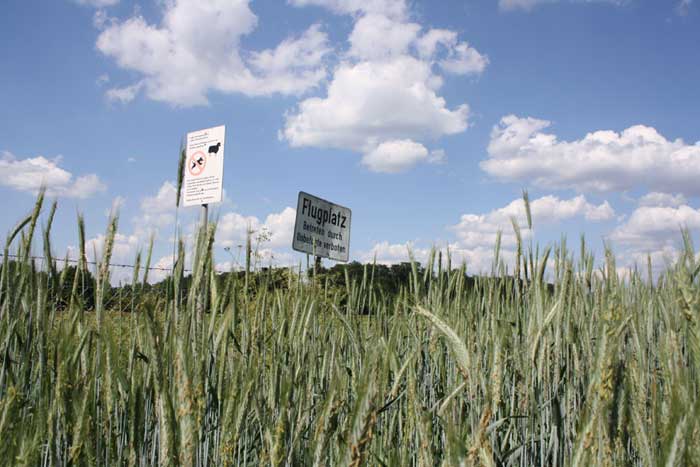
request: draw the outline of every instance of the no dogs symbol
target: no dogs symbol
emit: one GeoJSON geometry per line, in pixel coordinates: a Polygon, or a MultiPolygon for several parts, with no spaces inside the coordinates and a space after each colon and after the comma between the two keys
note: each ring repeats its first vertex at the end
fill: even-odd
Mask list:
{"type": "Polygon", "coordinates": [[[200,175],[204,172],[206,165],[206,155],[200,151],[193,154],[190,158],[188,162],[188,169],[190,174],[195,177],[200,175]]]}

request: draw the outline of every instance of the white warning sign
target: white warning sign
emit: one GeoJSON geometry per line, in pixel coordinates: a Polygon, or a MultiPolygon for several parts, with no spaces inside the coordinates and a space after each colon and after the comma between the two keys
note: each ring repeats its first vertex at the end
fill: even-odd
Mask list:
{"type": "Polygon", "coordinates": [[[338,261],[347,262],[349,258],[349,253],[351,214],[350,209],[327,201],[304,192],[299,192],[292,248],[297,251],[324,257],[338,261]]]}
{"type": "Polygon", "coordinates": [[[225,125],[188,133],[186,143],[186,156],[183,185],[183,206],[189,206],[200,205],[221,202],[222,198],[225,136],[225,125]]]}

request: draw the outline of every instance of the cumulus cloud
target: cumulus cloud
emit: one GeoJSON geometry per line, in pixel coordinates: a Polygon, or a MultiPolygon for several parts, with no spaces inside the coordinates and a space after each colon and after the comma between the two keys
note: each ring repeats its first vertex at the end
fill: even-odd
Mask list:
{"type": "Polygon", "coordinates": [[[299,37],[286,39],[275,48],[252,53],[249,61],[252,68],[257,72],[258,80],[255,92],[266,94],[278,93],[292,95],[297,95],[317,85],[326,77],[326,68],[321,66],[324,56],[333,50],[328,43],[327,36],[319,24],[313,25],[299,37]]]}
{"type": "MultiPolygon", "coordinates": [[[[156,283],[166,279],[170,274],[170,272],[173,268],[175,261],[175,257],[171,254],[169,255],[163,256],[157,259],[153,265],[153,269],[149,271],[149,283],[156,283]]],[[[185,263],[185,269],[189,269],[192,265],[187,261],[187,257],[185,263]]]]}
{"type": "Polygon", "coordinates": [[[416,143],[410,140],[393,140],[382,143],[373,150],[366,154],[362,159],[362,163],[367,166],[370,170],[378,172],[394,173],[403,171],[420,161],[428,159],[428,151],[422,144],[416,143]]]}
{"type": "Polygon", "coordinates": [[[4,174],[0,181],[0,185],[20,191],[36,194],[42,185],[46,186],[48,196],[76,198],[83,199],[88,198],[97,193],[103,191],[107,188],[95,173],[76,177],[71,173],[58,165],[63,161],[61,157],[50,159],[40,156],[21,159],[8,152],[3,152],[0,158],[0,171],[4,174]]]}
{"type": "Polygon", "coordinates": [[[642,196],[639,200],[639,205],[648,207],[659,206],[677,207],[687,203],[686,198],[681,194],[674,194],[656,192],[652,192],[642,196]]]}
{"type": "MultiPolygon", "coordinates": [[[[176,190],[173,182],[166,181],[159,188],[155,194],[143,197],[140,202],[138,214],[133,217],[130,230],[123,225],[115,237],[112,263],[121,264],[132,264],[139,249],[144,252],[152,235],[154,235],[154,259],[154,269],[149,274],[150,282],[159,281],[166,277],[173,264],[172,253],[162,254],[173,249],[173,239],[159,236],[159,231],[173,227],[175,219],[174,215],[176,190]],[[166,269],[161,272],[158,268],[166,269]]],[[[254,261],[256,266],[287,266],[293,264],[295,258],[290,250],[296,211],[289,206],[280,211],[271,213],[263,218],[248,216],[234,212],[226,212],[217,219],[216,248],[230,248],[232,255],[245,246],[247,228],[252,230],[253,249],[255,254],[254,261]]],[[[195,233],[200,224],[196,212],[182,212],[180,220],[184,221],[186,234],[182,234],[181,239],[186,243],[185,269],[191,268],[194,250],[191,246],[195,238],[195,233]]],[[[102,257],[105,235],[100,234],[86,240],[86,252],[90,262],[102,257]]],[[[125,282],[131,279],[132,270],[113,267],[111,274],[112,283],[125,282]]],[[[216,271],[223,272],[241,265],[231,263],[231,256],[227,256],[219,249],[219,260],[223,257],[227,260],[216,264],[216,271]]],[[[78,249],[75,245],[68,248],[70,258],[77,259],[78,249]]],[[[117,197],[113,209],[119,208],[125,199],[117,197]]]]}
{"type": "Polygon", "coordinates": [[[132,85],[127,86],[123,87],[111,88],[107,90],[105,95],[109,101],[115,102],[119,102],[123,104],[126,104],[133,101],[142,88],[144,83],[143,80],[132,85]]]}
{"type": "Polygon", "coordinates": [[[230,212],[222,215],[218,223],[216,237],[217,244],[223,247],[233,247],[246,244],[246,233],[249,228],[254,232],[253,239],[263,233],[267,238],[262,248],[274,248],[290,247],[296,214],[296,210],[291,207],[287,207],[278,213],[271,213],[263,220],[253,216],[247,216],[234,212],[230,212]]]}
{"type": "Polygon", "coordinates": [[[287,266],[294,263],[294,256],[290,251],[296,212],[292,207],[287,207],[281,211],[269,214],[263,219],[234,212],[229,212],[221,216],[217,225],[216,240],[216,246],[230,249],[232,257],[223,262],[217,264],[217,269],[223,271],[238,268],[244,260],[240,255],[246,243],[246,235],[249,228],[252,232],[251,239],[253,243],[254,261],[257,265],[287,266]]]}
{"type": "MultiPolygon", "coordinates": [[[[140,244],[139,239],[134,235],[125,235],[117,232],[114,239],[112,254],[110,261],[110,265],[126,264],[130,265],[133,264],[137,250],[140,244]]],[[[86,240],[85,245],[85,250],[86,260],[90,262],[101,262],[104,249],[105,234],[99,234],[86,240]]],[[[119,282],[125,283],[129,282],[133,276],[133,270],[129,268],[114,266],[110,268],[110,282],[116,286],[119,282]]],[[[80,254],[79,246],[72,245],[67,247],[67,252],[68,258],[74,261],[78,261],[80,254]]]]}
{"type": "Polygon", "coordinates": [[[158,190],[156,194],[152,196],[146,196],[141,200],[139,214],[133,219],[134,231],[137,236],[142,239],[146,239],[152,234],[156,234],[162,229],[173,225],[175,218],[174,214],[177,193],[175,184],[170,181],[165,181],[158,190]]]}
{"type": "Polygon", "coordinates": [[[358,59],[377,60],[403,55],[407,52],[410,45],[414,42],[421,27],[417,23],[398,22],[380,14],[368,14],[358,19],[349,37],[350,46],[349,55],[358,59]]]}
{"type": "Polygon", "coordinates": [[[657,275],[677,260],[683,248],[683,243],[681,230],[687,228],[694,236],[700,228],[700,209],[696,209],[686,204],[680,204],[678,197],[662,196],[653,192],[647,199],[645,205],[641,203],[624,222],[616,227],[607,237],[621,261],[619,262],[628,267],[638,266],[645,268],[649,257],[652,262],[653,275],[657,275]]]}
{"type": "MultiPolygon", "coordinates": [[[[458,239],[458,245],[465,248],[484,247],[491,247],[495,244],[498,232],[502,232],[502,244],[506,246],[516,245],[516,237],[511,224],[511,218],[515,219],[522,230],[523,238],[531,235],[527,228],[527,222],[525,206],[523,199],[516,199],[507,205],[484,214],[463,214],[459,223],[451,227],[458,239]]],[[[612,219],[616,213],[607,201],[597,205],[591,203],[582,195],[569,199],[560,199],[554,196],[549,195],[530,201],[531,214],[534,228],[540,225],[553,224],[580,216],[589,221],[603,221],[612,219]]]]}
{"type": "MultiPolygon", "coordinates": [[[[110,261],[110,282],[114,285],[121,283],[130,283],[133,278],[133,269],[129,266],[133,265],[138,251],[143,248],[144,242],[135,234],[125,234],[118,232],[114,238],[112,254],[110,261]]],[[[86,260],[90,262],[101,262],[104,250],[105,234],[100,233],[86,240],[85,245],[86,260]]],[[[79,247],[72,245],[67,248],[68,256],[72,260],[77,261],[79,257],[79,247]]],[[[154,271],[149,271],[150,283],[156,282],[165,278],[166,272],[160,272],[155,279],[153,275],[154,271]]],[[[143,269],[144,264],[140,265],[143,269]]]]}
{"type": "Polygon", "coordinates": [[[324,98],[309,98],[300,103],[297,112],[287,116],[283,137],[294,147],[309,146],[327,148],[347,149],[368,154],[376,150],[383,143],[399,140],[435,139],[441,136],[463,132],[467,127],[469,107],[465,104],[449,110],[444,99],[435,93],[442,81],[432,71],[429,64],[408,56],[401,56],[387,62],[376,62],[345,63],[338,68],[324,98]]]}
{"type": "Polygon", "coordinates": [[[320,63],[326,53],[332,51],[328,46],[326,34],[322,30],[320,24],[314,24],[298,38],[287,38],[274,49],[267,49],[260,52],[253,52],[250,62],[254,67],[267,73],[276,72],[283,72],[291,68],[298,67],[304,68],[313,67],[320,63]]]}
{"type": "Polygon", "coordinates": [[[359,253],[358,258],[360,262],[366,263],[370,263],[375,261],[379,264],[391,265],[409,261],[412,255],[414,260],[421,262],[427,261],[430,250],[427,248],[416,248],[413,242],[397,243],[393,244],[386,241],[374,243],[371,249],[359,253]]]}
{"type": "MultiPolygon", "coordinates": [[[[515,219],[520,227],[522,238],[530,238],[533,234],[527,227],[525,206],[522,199],[516,199],[505,206],[482,214],[463,214],[458,223],[449,227],[457,239],[444,246],[435,249],[442,252],[444,261],[446,261],[448,249],[454,267],[466,262],[469,273],[488,273],[492,268],[496,241],[499,231],[501,235],[501,253],[499,259],[512,268],[514,255],[514,247],[517,242],[513,229],[511,219],[515,219]]],[[[553,196],[544,196],[529,202],[534,226],[550,225],[578,217],[590,221],[601,221],[613,219],[615,215],[614,211],[607,201],[597,205],[589,202],[582,195],[569,199],[563,199],[553,196]]],[[[359,254],[359,259],[364,262],[376,261],[382,264],[395,264],[409,260],[409,250],[416,261],[424,263],[428,260],[432,246],[419,245],[413,242],[395,243],[385,241],[374,244],[372,248],[359,254]]]]}
{"type": "MultiPolygon", "coordinates": [[[[463,248],[456,242],[443,247],[431,246],[417,246],[415,242],[391,243],[386,241],[376,243],[368,250],[360,253],[358,257],[361,262],[370,263],[376,261],[377,264],[392,265],[413,260],[426,265],[429,259],[431,251],[435,249],[435,254],[442,253],[443,267],[447,267],[448,253],[453,268],[459,267],[464,263],[467,267],[468,274],[488,274],[493,264],[494,250],[493,245],[486,247],[463,248]]],[[[500,257],[507,264],[512,265],[513,251],[503,248],[502,247],[500,257]]]]}
{"type": "Polygon", "coordinates": [[[161,3],[163,10],[161,24],[150,24],[144,17],[137,15],[122,21],[113,20],[100,34],[95,45],[100,52],[113,59],[122,68],[134,71],[143,77],[135,84],[111,90],[108,97],[127,102],[143,89],[149,98],[182,106],[204,105],[208,103],[207,94],[211,91],[257,96],[276,94],[300,94],[317,85],[326,75],[323,57],[329,50],[326,34],[315,24],[298,37],[287,39],[273,49],[260,51],[245,51],[240,48],[241,38],[255,30],[259,19],[250,9],[248,0],[176,0],[161,3]]]}
{"type": "Polygon", "coordinates": [[[297,113],[288,115],[283,137],[294,147],[307,146],[341,148],[369,152],[384,141],[402,139],[435,138],[445,134],[454,134],[466,130],[469,108],[465,103],[453,110],[447,109],[445,100],[434,93],[441,81],[432,72],[429,64],[408,56],[403,56],[387,62],[361,62],[357,64],[345,63],[338,68],[329,86],[326,98],[309,98],[300,103],[297,113]]]}
{"type": "Polygon", "coordinates": [[[323,97],[308,97],[286,115],[285,126],[279,135],[293,147],[312,147],[346,149],[364,154],[363,163],[370,169],[388,172],[404,170],[421,161],[428,161],[429,152],[425,145],[426,141],[463,132],[468,127],[469,107],[465,102],[452,107],[438,94],[444,80],[440,72],[462,75],[480,75],[488,65],[488,59],[467,43],[459,40],[456,32],[443,29],[424,29],[421,25],[408,20],[408,9],[403,1],[389,2],[385,1],[367,2],[311,0],[294,0],[294,6],[320,5],[340,14],[353,14],[356,21],[348,39],[349,47],[334,70],[323,97]],[[397,156],[397,143],[403,141],[403,155],[397,156]]]}
{"type": "Polygon", "coordinates": [[[175,184],[171,181],[165,181],[161,186],[155,196],[147,196],[142,199],[141,204],[141,208],[143,212],[151,214],[159,214],[173,211],[176,203],[176,198],[177,194],[175,184]]]}
{"type": "Polygon", "coordinates": [[[539,186],[551,188],[573,188],[580,191],[612,191],[647,188],[663,192],[678,192],[688,195],[698,195],[700,191],[697,180],[700,175],[700,144],[688,145],[680,139],[668,140],[651,127],[640,125],[632,126],[619,133],[612,131],[598,131],[588,134],[580,140],[561,141],[553,134],[543,131],[552,124],[548,121],[511,115],[501,118],[500,123],[493,128],[488,149],[489,158],[481,162],[481,168],[494,177],[506,181],[527,181],[539,186]]]}
{"type": "MultiPolygon", "coordinates": [[[[140,243],[139,238],[134,235],[126,235],[118,232],[115,236],[112,253],[112,262],[133,262],[137,249],[140,243]]],[[[91,262],[101,260],[104,249],[105,234],[100,234],[85,241],[86,254],[91,262]]]]}
{"type": "MultiPolygon", "coordinates": [[[[288,207],[278,212],[271,213],[264,218],[249,216],[235,212],[224,212],[217,218],[216,247],[229,247],[235,251],[236,247],[246,245],[246,233],[249,228],[253,231],[252,238],[258,254],[258,261],[272,261],[277,265],[288,265],[292,257],[289,252],[295,219],[295,209],[288,207]]],[[[147,244],[152,234],[155,239],[155,252],[172,250],[172,238],[162,238],[160,232],[169,232],[174,227],[175,215],[176,185],[171,181],[165,181],[154,194],[143,197],[140,201],[138,213],[131,219],[131,233],[118,235],[120,258],[126,260],[125,255],[135,255],[137,248],[147,244]]],[[[181,238],[186,243],[191,243],[200,224],[198,213],[192,210],[186,211],[180,213],[180,223],[185,226],[181,238]]],[[[97,236],[91,244],[99,246],[104,236],[97,236]]],[[[170,256],[164,256],[160,259],[165,264],[171,260],[170,256]]],[[[191,258],[186,257],[186,266],[191,263],[191,258]]]]}
{"type": "Polygon", "coordinates": [[[488,60],[486,56],[480,54],[477,50],[463,42],[461,43],[455,43],[450,47],[448,56],[438,62],[441,68],[448,72],[458,75],[462,75],[479,74],[483,72],[488,64],[488,60]]]}
{"type": "Polygon", "coordinates": [[[700,211],[684,204],[676,206],[641,206],[636,209],[623,224],[614,229],[610,236],[610,240],[623,247],[646,251],[656,250],[677,245],[681,238],[680,232],[682,228],[688,228],[692,231],[700,230],[700,211]]]}

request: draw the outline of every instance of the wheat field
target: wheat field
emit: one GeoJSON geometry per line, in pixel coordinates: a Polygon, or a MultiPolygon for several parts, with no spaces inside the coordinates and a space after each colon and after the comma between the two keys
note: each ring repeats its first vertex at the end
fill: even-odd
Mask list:
{"type": "MultiPolygon", "coordinates": [[[[213,269],[214,225],[200,231],[196,241],[191,278],[184,273],[185,246],[179,243],[174,271],[157,294],[142,276],[150,261],[134,270],[131,313],[116,312],[105,305],[117,216],[109,220],[102,257],[94,271],[94,306],[88,308],[77,284],[89,273],[84,259],[74,268],[59,269],[51,259],[43,270],[32,259],[32,248],[51,258],[50,230],[56,206],[46,207],[41,193],[33,210],[6,239],[0,279],[0,457],[6,465],[184,465],[397,466],[700,465],[700,404],[698,380],[700,361],[698,262],[686,232],[684,254],[659,277],[634,270],[625,281],[617,277],[614,254],[608,250],[598,267],[583,238],[575,258],[564,242],[541,249],[520,239],[518,224],[513,225],[519,239],[514,271],[508,272],[496,244],[493,272],[489,277],[467,275],[465,265],[453,265],[450,256],[435,251],[424,268],[413,262],[410,277],[397,293],[388,294],[374,282],[374,265],[365,265],[363,275],[338,281],[285,269],[283,282],[267,283],[262,273],[254,289],[238,275],[219,276],[213,269]],[[58,306],[54,291],[71,281],[69,299],[58,306]],[[40,215],[46,219],[43,231],[38,228],[40,215]]],[[[85,259],[84,222],[78,220],[79,243],[85,259]]]]}

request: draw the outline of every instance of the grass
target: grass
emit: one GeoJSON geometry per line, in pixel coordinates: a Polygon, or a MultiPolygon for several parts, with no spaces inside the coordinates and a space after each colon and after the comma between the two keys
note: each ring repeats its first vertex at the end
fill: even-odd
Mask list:
{"type": "MultiPolygon", "coordinates": [[[[564,245],[553,245],[540,253],[530,245],[518,245],[516,274],[506,274],[503,260],[494,262],[493,275],[467,283],[465,270],[444,266],[441,253],[432,255],[425,273],[416,267],[399,294],[387,296],[373,285],[372,265],[366,267],[364,278],[330,286],[290,274],[287,287],[249,289],[235,274],[225,280],[213,273],[213,225],[198,234],[191,287],[183,294],[184,247],[180,243],[167,294],[152,294],[142,285],[133,313],[110,313],[97,293],[94,312],[85,312],[77,286],[67,310],[55,308],[50,295],[63,276],[54,266],[41,275],[29,255],[45,199],[40,194],[34,209],[7,238],[0,279],[0,458],[17,465],[385,465],[389,466],[476,465],[700,465],[699,379],[700,360],[698,264],[687,234],[683,256],[654,283],[634,271],[626,282],[617,277],[613,253],[606,253],[605,268],[597,269],[584,241],[577,261],[564,245]],[[21,259],[9,262],[11,251],[21,259]]],[[[109,285],[110,244],[117,229],[116,215],[108,223],[106,245],[95,276],[98,293],[109,285]]],[[[45,255],[50,254],[50,221],[42,234],[45,255]]],[[[84,251],[83,219],[79,219],[80,247],[84,251]]],[[[87,266],[83,262],[75,271],[77,280],[87,266]]]]}

